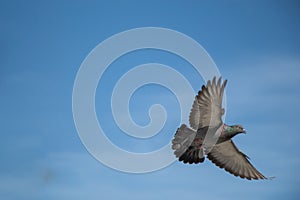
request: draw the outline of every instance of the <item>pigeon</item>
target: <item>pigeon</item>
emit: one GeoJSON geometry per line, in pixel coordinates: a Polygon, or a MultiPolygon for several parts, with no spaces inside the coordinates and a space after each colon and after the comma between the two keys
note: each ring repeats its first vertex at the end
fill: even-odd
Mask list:
{"type": "Polygon", "coordinates": [[[212,81],[208,81],[206,87],[204,84],[196,96],[190,113],[189,120],[191,128],[190,128],[183,124],[178,128],[172,141],[172,148],[176,157],[184,163],[195,164],[204,162],[205,156],[217,166],[236,176],[250,180],[267,179],[264,175],[257,170],[249,161],[249,157],[238,149],[232,140],[233,137],[239,134],[245,134],[246,132],[242,125],[232,125],[232,126],[225,124],[222,120],[222,116],[225,111],[222,107],[222,100],[225,87],[227,83],[227,80],[223,81],[221,77],[217,80],[214,76],[212,81]]]}

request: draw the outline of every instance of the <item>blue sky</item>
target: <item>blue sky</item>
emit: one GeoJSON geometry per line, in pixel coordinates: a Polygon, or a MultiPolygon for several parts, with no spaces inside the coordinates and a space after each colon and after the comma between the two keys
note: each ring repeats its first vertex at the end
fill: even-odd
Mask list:
{"type": "MultiPolygon", "coordinates": [[[[0,172],[0,199],[7,199],[167,199],[197,198],[210,199],[297,199],[300,194],[298,171],[300,167],[299,129],[300,95],[300,1],[282,1],[143,1],[11,1],[5,0],[0,2],[0,89],[1,129],[0,152],[1,159],[0,172]],[[115,34],[129,29],[148,26],[168,28],[179,31],[193,38],[203,46],[214,60],[222,75],[229,80],[227,88],[227,107],[226,122],[229,124],[242,123],[247,130],[247,135],[237,136],[234,140],[238,147],[251,158],[254,165],[267,176],[277,176],[274,181],[248,181],[237,178],[218,168],[208,161],[200,165],[187,165],[177,162],[161,170],[145,174],[129,174],[110,169],[99,162],[88,153],[78,136],[72,116],[72,92],[76,74],[82,62],[91,50],[102,41],[115,34]]],[[[157,149],[170,141],[180,122],[178,104],[175,97],[165,88],[155,85],[148,85],[140,89],[134,94],[130,103],[133,118],[138,124],[145,125],[149,122],[148,109],[153,103],[160,103],[165,106],[168,116],[165,126],[158,135],[148,140],[141,140],[129,137],[119,130],[112,118],[109,100],[115,80],[125,72],[138,64],[153,62],[167,64],[188,77],[195,91],[204,83],[200,76],[196,75],[189,64],[176,56],[153,50],[130,53],[117,60],[105,74],[98,87],[96,97],[97,115],[112,142],[121,147],[130,151],[143,152],[157,149]]]]}

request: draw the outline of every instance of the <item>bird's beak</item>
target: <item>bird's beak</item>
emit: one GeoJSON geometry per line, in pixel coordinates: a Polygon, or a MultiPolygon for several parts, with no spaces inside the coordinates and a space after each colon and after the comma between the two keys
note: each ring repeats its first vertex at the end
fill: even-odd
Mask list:
{"type": "Polygon", "coordinates": [[[246,134],[246,129],[244,129],[243,128],[242,133],[246,134]]]}

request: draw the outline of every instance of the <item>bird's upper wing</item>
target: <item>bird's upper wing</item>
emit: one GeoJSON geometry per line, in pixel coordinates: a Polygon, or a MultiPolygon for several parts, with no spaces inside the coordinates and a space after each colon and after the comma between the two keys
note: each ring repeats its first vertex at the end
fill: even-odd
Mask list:
{"type": "Polygon", "coordinates": [[[196,96],[189,116],[190,126],[196,130],[203,127],[208,126],[217,126],[221,124],[222,123],[222,119],[221,118],[225,111],[222,107],[222,100],[224,91],[227,81],[226,79],[221,85],[221,77],[219,78],[217,82],[216,81],[216,77],[214,77],[212,81],[208,81],[206,87],[203,85],[201,90],[199,91],[197,96],[196,96]]]}
{"type": "Polygon", "coordinates": [[[228,141],[215,145],[213,149],[208,153],[207,158],[209,159],[215,164],[221,168],[223,168],[230,173],[236,176],[238,176],[242,178],[246,178],[250,180],[253,179],[265,179],[267,178],[263,175],[256,169],[254,167],[249,161],[247,155],[246,155],[240,151],[238,149],[231,140],[228,140],[228,141]]]}

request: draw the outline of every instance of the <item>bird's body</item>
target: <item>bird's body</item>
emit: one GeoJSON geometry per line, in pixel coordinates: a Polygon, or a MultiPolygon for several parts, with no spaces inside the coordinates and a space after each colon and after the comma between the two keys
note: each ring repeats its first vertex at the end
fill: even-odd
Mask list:
{"type": "Polygon", "coordinates": [[[266,179],[263,175],[254,168],[249,161],[247,156],[238,150],[231,139],[238,134],[246,132],[244,128],[240,125],[229,126],[224,123],[221,118],[225,111],[222,107],[222,99],[227,80],[225,80],[221,85],[221,79],[220,77],[217,83],[215,76],[212,82],[208,81],[207,86],[202,86],[202,90],[200,90],[195,98],[190,115],[190,122],[191,128],[189,128],[184,124],[178,129],[172,142],[172,147],[176,156],[180,161],[191,164],[204,162],[205,156],[218,166],[233,174],[242,178],[253,179],[266,179]]]}

